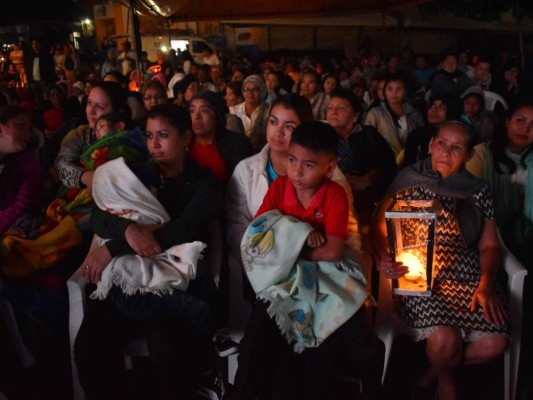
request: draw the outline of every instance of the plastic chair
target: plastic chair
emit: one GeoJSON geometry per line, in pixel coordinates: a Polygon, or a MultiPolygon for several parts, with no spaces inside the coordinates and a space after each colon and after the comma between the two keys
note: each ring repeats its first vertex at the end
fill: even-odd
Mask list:
{"type": "MultiPolygon", "coordinates": [[[[507,286],[509,301],[509,307],[508,314],[510,318],[511,332],[511,342],[504,354],[504,400],[515,400],[519,364],[523,315],[522,304],[524,285],[524,280],[527,275],[527,270],[509,251],[500,236],[503,267],[508,276],[507,286]]],[[[385,353],[384,370],[382,379],[384,383],[394,338],[402,333],[404,325],[402,319],[395,313],[391,292],[391,280],[381,275],[380,280],[375,329],[377,335],[385,344],[385,353]]]]}
{"type": "Polygon", "coordinates": [[[431,101],[431,99],[432,93],[430,89],[429,88],[425,94],[424,98],[426,103],[427,104],[429,105],[431,101]]]}
{"type": "MultiPolygon", "coordinates": [[[[79,380],[76,364],[74,358],[74,343],[84,317],[86,302],[85,287],[88,282],[83,276],[83,265],[73,273],[67,282],[67,286],[69,295],[69,328],[70,348],[73,395],[74,400],[85,400],[84,392],[79,380]]],[[[222,260],[222,251],[223,247],[221,226],[218,219],[214,219],[209,226],[211,241],[210,249],[211,263],[211,267],[215,281],[218,284],[222,260]]],[[[149,353],[146,341],[142,335],[140,335],[128,343],[124,351],[125,367],[128,369],[133,369],[133,357],[148,357],[149,353]]]]}
{"type": "Polygon", "coordinates": [[[504,109],[506,110],[508,109],[508,105],[506,101],[502,96],[495,92],[489,91],[484,91],[485,99],[485,109],[491,111],[493,111],[498,103],[501,103],[504,109]]]}
{"type": "Polygon", "coordinates": [[[24,343],[21,335],[18,326],[11,303],[2,296],[0,294],[0,312],[4,319],[5,323],[14,345],[16,351],[24,368],[30,368],[36,363],[33,355],[24,343]]]}

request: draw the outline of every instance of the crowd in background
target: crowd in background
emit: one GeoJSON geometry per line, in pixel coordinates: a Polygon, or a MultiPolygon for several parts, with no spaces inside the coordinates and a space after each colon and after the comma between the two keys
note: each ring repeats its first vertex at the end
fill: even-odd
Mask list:
{"type": "MultiPolygon", "coordinates": [[[[197,64],[188,51],[166,54],[158,51],[156,60],[149,60],[145,51],[138,62],[129,42],[106,44],[90,64],[81,59],[73,43],[52,45],[48,50],[35,38],[28,49],[13,44],[2,72],[0,90],[0,237],[4,241],[0,258],[0,293],[26,313],[30,332],[50,334],[50,341],[68,360],[66,279],[81,265],[95,268],[103,258],[133,253],[153,254],[140,243],[146,240],[160,250],[180,243],[178,227],[205,225],[209,219],[198,210],[220,215],[224,237],[231,229],[237,201],[225,203],[225,199],[236,195],[235,178],[244,173],[241,161],[263,154],[272,163],[260,168],[274,170],[275,156],[286,157],[272,145],[272,125],[278,122],[289,132],[306,119],[322,121],[333,127],[339,138],[337,166],[344,179],[353,209],[350,237],[363,260],[373,257],[369,234],[378,203],[382,200],[398,171],[430,157],[432,141],[445,121],[458,121],[469,127],[476,152],[469,171],[488,182],[494,195],[496,223],[507,245],[529,270],[532,266],[526,250],[533,240],[532,183],[533,108],[531,76],[521,69],[520,57],[503,48],[495,54],[474,53],[458,48],[443,49],[438,55],[417,53],[408,46],[389,56],[365,49],[356,58],[322,59],[313,55],[269,57],[255,62],[243,57],[205,51],[203,64],[197,64]],[[102,148],[98,147],[98,126],[101,116],[118,112],[121,116],[120,137],[113,137],[122,147],[119,154],[104,153],[103,163],[115,157],[134,157],[132,163],[150,161],[151,184],[157,188],[155,194],[177,225],[156,235],[146,231],[133,233],[111,216],[98,215],[95,223],[90,195],[102,148]],[[22,271],[14,267],[5,240],[9,235],[24,239],[20,245],[30,247],[53,231],[54,258],[45,267],[37,263],[22,271]],[[112,238],[109,255],[87,253],[96,226],[103,237],[112,238]],[[178,132],[179,141],[167,145],[181,153],[179,160],[166,159],[164,129],[178,132]],[[14,145],[4,143],[12,118],[28,133],[14,145]],[[288,95],[306,99],[306,112],[286,102],[288,95]],[[172,181],[174,169],[186,171],[189,184],[172,181]],[[146,134],[149,149],[139,150],[135,134],[146,134]],[[190,116],[190,127],[167,116],[171,113],[190,116]],[[278,110],[293,110],[292,120],[273,112],[275,105],[278,110]],[[182,203],[170,205],[167,196],[180,196],[182,203]],[[198,168],[206,168],[212,171],[206,178],[198,168]],[[191,137],[182,134],[190,128],[191,137]]],[[[162,368],[171,368],[162,353],[171,346],[164,338],[173,333],[183,334],[183,327],[151,327],[159,356],[155,363],[162,368]]],[[[82,334],[87,347],[100,322],[129,317],[132,305],[121,299],[120,313],[92,319],[82,334]]],[[[223,275],[219,286],[223,300],[212,299],[211,286],[194,288],[214,309],[229,302],[223,275]]],[[[93,381],[100,378],[82,370],[84,388],[98,398],[103,395],[93,381]]],[[[101,367],[82,346],[78,361],[96,369],[101,367]]],[[[228,318],[224,310],[214,320],[214,327],[224,326],[228,318]]],[[[226,264],[234,262],[230,242],[224,254],[226,264]]],[[[530,303],[531,289],[528,283],[525,302],[530,303]]],[[[525,381],[521,381],[523,393],[531,393],[525,381]]],[[[94,284],[100,277],[88,276],[94,284]]],[[[199,355],[191,349],[190,359],[199,355]]],[[[526,323],[525,336],[532,328],[526,323]]],[[[182,368],[177,373],[192,374],[182,368]]],[[[142,179],[144,173],[133,169],[142,179]]]]}

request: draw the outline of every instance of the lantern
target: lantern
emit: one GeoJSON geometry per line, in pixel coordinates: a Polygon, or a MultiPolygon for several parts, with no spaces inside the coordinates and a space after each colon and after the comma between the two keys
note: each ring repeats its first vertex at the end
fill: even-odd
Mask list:
{"type": "Polygon", "coordinates": [[[431,296],[431,288],[434,276],[433,266],[434,262],[434,242],[436,219],[440,205],[437,200],[394,200],[385,213],[388,241],[392,259],[403,264],[409,268],[409,272],[398,279],[393,279],[393,293],[400,295],[431,296]]]}

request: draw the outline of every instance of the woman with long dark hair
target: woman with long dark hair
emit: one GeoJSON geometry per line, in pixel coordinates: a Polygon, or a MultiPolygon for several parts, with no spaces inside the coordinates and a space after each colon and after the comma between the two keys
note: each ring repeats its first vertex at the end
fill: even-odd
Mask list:
{"type": "MultiPolygon", "coordinates": [[[[366,125],[374,126],[378,131],[387,141],[391,147],[396,157],[400,154],[405,145],[407,138],[412,131],[424,124],[422,114],[406,101],[407,89],[407,83],[404,78],[398,75],[392,75],[385,81],[384,92],[385,100],[379,107],[374,107],[368,111],[365,121],[366,125]]],[[[399,165],[402,161],[397,158],[397,162],[399,165]]]]}

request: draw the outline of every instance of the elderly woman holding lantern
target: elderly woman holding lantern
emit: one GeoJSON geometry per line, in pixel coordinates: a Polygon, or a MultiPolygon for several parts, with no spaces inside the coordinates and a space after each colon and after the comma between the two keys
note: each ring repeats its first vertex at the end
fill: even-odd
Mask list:
{"type": "Polygon", "coordinates": [[[438,389],[440,400],[458,399],[455,371],[460,365],[483,363],[501,355],[508,344],[506,315],[502,297],[503,293],[496,281],[500,251],[491,195],[488,186],[465,170],[464,165],[473,155],[473,134],[467,125],[457,121],[450,121],[441,125],[429,145],[430,157],[403,169],[394,180],[374,219],[371,234],[373,238],[375,263],[380,273],[391,279],[407,278],[412,280],[413,266],[409,261],[402,262],[392,256],[387,237],[386,211],[393,200],[438,200],[434,241],[433,281],[429,295],[421,296],[395,295],[396,309],[404,322],[412,339],[416,341],[426,340],[426,352],[429,364],[424,374],[415,384],[414,390],[428,392],[438,389]]]}

